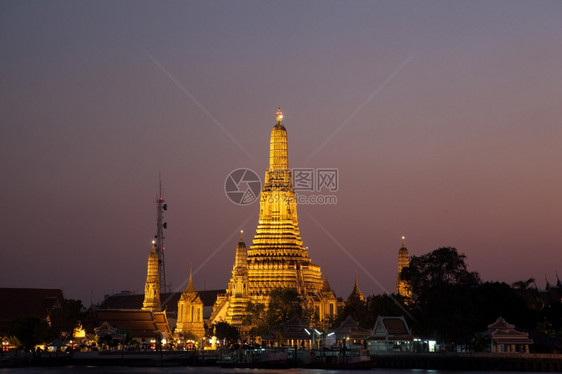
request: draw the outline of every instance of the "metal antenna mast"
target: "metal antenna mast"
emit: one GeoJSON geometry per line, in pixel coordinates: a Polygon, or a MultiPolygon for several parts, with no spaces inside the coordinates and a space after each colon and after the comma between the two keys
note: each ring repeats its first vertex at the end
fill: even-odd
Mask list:
{"type": "Polygon", "coordinates": [[[157,206],[157,232],[155,236],[156,247],[156,251],[158,255],[158,267],[159,273],[160,293],[167,293],[167,287],[165,269],[165,258],[164,254],[165,250],[164,241],[165,238],[164,233],[164,229],[167,229],[167,222],[164,222],[164,213],[167,209],[167,205],[162,195],[162,188],[161,177],[159,173],[159,195],[156,200],[157,206]]]}

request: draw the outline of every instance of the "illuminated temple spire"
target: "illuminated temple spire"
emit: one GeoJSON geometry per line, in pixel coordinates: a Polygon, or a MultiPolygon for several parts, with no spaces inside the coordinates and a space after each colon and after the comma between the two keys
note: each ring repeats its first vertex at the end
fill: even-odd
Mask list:
{"type": "Polygon", "coordinates": [[[270,155],[269,170],[272,171],[277,170],[281,171],[288,170],[288,156],[287,133],[285,128],[282,123],[283,115],[281,110],[279,107],[276,116],[277,123],[272,130],[270,141],[270,155]]]}
{"type": "Polygon", "coordinates": [[[241,230],[241,233],[239,242],[236,249],[235,262],[234,268],[233,269],[233,273],[239,269],[246,269],[247,267],[247,251],[246,246],[243,239],[243,230],[241,230]]]}
{"type": "Polygon", "coordinates": [[[175,333],[177,339],[187,338],[191,335],[196,337],[196,341],[205,336],[205,333],[203,317],[203,303],[199,295],[194,286],[192,276],[191,266],[190,265],[188,286],[186,288],[182,293],[178,301],[178,315],[175,333]]]}
{"type": "Polygon", "coordinates": [[[257,228],[251,247],[247,249],[242,236],[237,246],[231,280],[225,293],[218,296],[208,324],[225,321],[242,329],[250,328],[249,324],[242,324],[248,302],[268,305],[270,292],[276,288],[295,288],[305,300],[306,307],[313,307],[321,321],[336,316],[338,300],[327,281],[323,282],[320,266],[313,264],[301,238],[298,224],[296,195],[293,186],[292,174],[289,168],[287,131],[283,123],[283,114],[279,108],[276,113],[276,122],[270,133],[269,166],[265,173],[265,179],[260,198],[260,210],[257,228]]]}
{"type": "Polygon", "coordinates": [[[399,249],[398,256],[398,270],[396,288],[397,286],[397,293],[401,296],[407,298],[411,297],[411,291],[409,286],[407,282],[403,281],[400,276],[402,269],[409,266],[409,254],[407,249],[405,245],[405,236],[402,236],[401,248],[399,249]]]}
{"type": "Polygon", "coordinates": [[[186,292],[194,292],[196,291],[194,285],[193,286],[192,273],[191,267],[190,265],[189,278],[188,284],[185,291],[186,292]]]}
{"type": "Polygon", "coordinates": [[[224,321],[236,327],[243,328],[243,317],[246,313],[246,309],[250,300],[248,293],[248,271],[247,250],[246,245],[243,239],[243,231],[241,231],[240,240],[236,246],[235,257],[231,278],[226,291],[225,295],[218,295],[213,312],[210,318],[211,324],[215,321],[224,321]]]}
{"type": "Polygon", "coordinates": [[[294,287],[302,293],[320,290],[323,283],[319,266],[311,264],[307,249],[303,245],[298,224],[296,197],[293,186],[292,174],[289,169],[287,131],[282,122],[283,115],[279,107],[276,114],[276,123],[272,129],[270,138],[269,167],[265,174],[265,180],[261,195],[259,219],[255,237],[248,253],[249,289],[251,295],[263,294],[267,295],[272,288],[279,287],[294,287]]]}
{"type": "Polygon", "coordinates": [[[148,256],[147,275],[145,285],[145,292],[142,310],[159,311],[161,306],[160,301],[160,296],[159,273],[158,253],[156,251],[156,243],[157,242],[153,241],[151,251],[148,256]]]}

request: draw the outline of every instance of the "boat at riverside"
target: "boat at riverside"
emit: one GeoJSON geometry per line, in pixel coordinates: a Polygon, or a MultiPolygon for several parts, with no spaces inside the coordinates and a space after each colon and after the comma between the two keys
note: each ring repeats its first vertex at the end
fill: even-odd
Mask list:
{"type": "Polygon", "coordinates": [[[219,351],[217,363],[220,367],[241,368],[276,368],[289,367],[289,353],[287,348],[280,347],[278,348],[250,348],[226,349],[219,351]]]}
{"type": "Polygon", "coordinates": [[[228,350],[221,350],[217,363],[220,367],[240,368],[302,368],[339,370],[362,369],[370,369],[374,366],[375,362],[370,356],[368,350],[332,349],[304,350],[290,349],[286,347],[278,347],[274,348],[243,348],[228,350]]]}

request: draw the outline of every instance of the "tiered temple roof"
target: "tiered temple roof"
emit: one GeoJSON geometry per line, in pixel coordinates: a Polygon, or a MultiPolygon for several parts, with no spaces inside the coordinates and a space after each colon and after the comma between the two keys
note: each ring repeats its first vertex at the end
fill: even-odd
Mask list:
{"type": "Polygon", "coordinates": [[[366,300],[358,285],[357,274],[355,274],[355,280],[354,287],[352,291],[347,300],[347,303],[350,304],[356,302],[365,302],[366,300]]]}
{"type": "Polygon", "coordinates": [[[231,280],[224,295],[217,298],[211,321],[225,320],[234,324],[241,323],[241,318],[248,301],[268,304],[270,292],[276,288],[295,288],[316,311],[321,319],[329,315],[335,315],[337,300],[330,288],[329,292],[322,278],[320,266],[313,264],[300,236],[298,223],[296,195],[293,186],[292,174],[289,168],[288,155],[287,130],[282,122],[283,115],[280,108],[277,113],[276,122],[271,132],[269,159],[269,166],[265,174],[265,180],[260,199],[260,208],[258,224],[252,245],[246,253],[246,245],[242,241],[238,244],[231,280]]]}

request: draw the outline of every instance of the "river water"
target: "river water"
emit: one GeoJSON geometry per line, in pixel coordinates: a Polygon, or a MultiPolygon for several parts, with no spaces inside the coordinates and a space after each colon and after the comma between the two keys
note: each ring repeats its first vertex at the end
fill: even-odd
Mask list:
{"type": "Polygon", "coordinates": [[[453,371],[410,369],[383,369],[361,370],[334,370],[312,369],[239,369],[212,367],[122,367],[100,366],[69,366],[65,367],[38,367],[4,368],[0,369],[0,374],[80,374],[150,374],[154,373],[163,374],[250,374],[323,374],[346,373],[363,374],[367,373],[372,374],[521,374],[521,372],[464,371],[453,371]]]}

